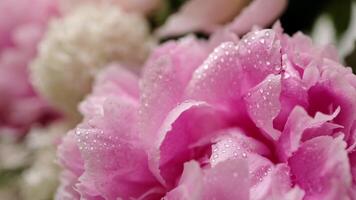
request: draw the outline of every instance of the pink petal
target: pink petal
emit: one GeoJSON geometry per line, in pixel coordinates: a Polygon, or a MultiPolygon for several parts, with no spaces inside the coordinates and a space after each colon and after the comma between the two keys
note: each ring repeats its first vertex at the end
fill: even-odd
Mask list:
{"type": "MultiPolygon", "coordinates": [[[[349,153],[349,158],[351,170],[352,178],[353,178],[353,182],[356,182],[356,151],[352,151],[354,152],[349,153]]],[[[356,196],[356,193],[355,194],[356,196]]]]}
{"type": "Polygon", "coordinates": [[[276,37],[274,32],[270,30],[265,30],[252,33],[244,37],[237,45],[232,42],[227,42],[222,44],[211,53],[206,61],[194,73],[191,81],[188,86],[186,93],[188,99],[204,100],[211,104],[219,104],[219,106],[224,106],[228,105],[234,108],[241,100],[241,96],[250,88],[262,81],[268,75],[272,73],[276,74],[280,73],[282,69],[281,65],[280,44],[276,37]]]}
{"type": "Polygon", "coordinates": [[[256,31],[249,33],[243,37],[240,41],[239,46],[239,52],[238,56],[240,61],[240,64],[248,76],[248,83],[252,86],[257,84],[266,78],[269,74],[279,74],[283,71],[282,64],[281,46],[281,42],[277,36],[277,33],[272,30],[266,29],[264,30],[256,31]]]}
{"type": "Polygon", "coordinates": [[[78,177],[84,172],[84,162],[81,156],[79,149],[77,145],[74,131],[70,131],[67,135],[63,137],[61,144],[58,146],[57,155],[58,159],[62,166],[63,166],[68,170],[69,170],[78,177]]]}
{"type": "Polygon", "coordinates": [[[61,183],[57,190],[55,197],[56,200],[78,200],[80,199],[80,195],[75,189],[75,185],[77,184],[78,180],[78,176],[69,171],[63,171],[60,176],[60,181],[61,183]]]}
{"type": "Polygon", "coordinates": [[[274,167],[274,168],[271,174],[271,181],[269,187],[269,191],[266,196],[263,197],[263,199],[287,200],[302,200],[304,196],[305,192],[297,186],[296,186],[292,188],[292,182],[290,178],[290,170],[287,164],[279,164],[274,167]]]}
{"type": "Polygon", "coordinates": [[[301,142],[304,137],[308,136],[307,129],[311,130],[314,129],[319,128],[317,132],[315,132],[319,135],[314,135],[310,136],[311,132],[309,133],[309,137],[313,137],[320,136],[320,134],[320,133],[325,135],[332,134],[335,127],[331,126],[328,126],[327,122],[332,120],[340,113],[340,108],[336,109],[333,113],[329,115],[318,112],[313,119],[302,107],[296,106],[291,113],[286,123],[283,131],[281,136],[279,140],[279,147],[281,151],[282,151],[280,155],[283,160],[287,159],[292,153],[298,149],[301,142]],[[320,129],[324,127],[327,129],[320,129]]]}
{"type": "Polygon", "coordinates": [[[151,140],[151,137],[156,135],[159,128],[169,111],[175,107],[182,99],[183,91],[191,77],[192,72],[201,64],[207,55],[204,45],[198,40],[192,37],[188,37],[176,42],[168,42],[153,52],[146,64],[141,82],[141,106],[140,110],[141,114],[142,131],[147,140],[151,140]]]}
{"type": "Polygon", "coordinates": [[[228,42],[222,44],[214,50],[205,61],[194,73],[192,79],[188,85],[186,93],[187,99],[191,99],[202,100],[210,103],[211,104],[217,104],[220,106],[224,106],[227,104],[232,103],[231,101],[238,99],[240,96],[239,85],[240,79],[242,75],[242,71],[241,67],[238,62],[237,57],[237,47],[233,42],[228,42]]]}
{"type": "Polygon", "coordinates": [[[227,160],[245,159],[248,161],[250,186],[250,199],[254,200],[275,199],[285,200],[286,199],[302,199],[304,193],[298,188],[291,188],[291,183],[289,175],[289,168],[284,165],[279,165],[275,167],[273,165],[269,160],[262,156],[258,155],[259,154],[266,156],[270,156],[270,152],[263,144],[252,138],[246,136],[239,130],[233,129],[229,129],[222,132],[212,147],[212,154],[210,158],[210,163],[213,168],[218,164],[227,160]]]}
{"type": "Polygon", "coordinates": [[[248,155],[249,176],[250,184],[250,195],[252,200],[262,200],[267,195],[269,191],[269,187],[271,187],[271,173],[273,170],[273,163],[268,159],[264,157],[253,153],[248,155]]]}
{"type": "Polygon", "coordinates": [[[113,2],[118,4],[124,9],[128,11],[141,13],[146,14],[150,13],[152,11],[157,8],[160,3],[160,0],[112,0],[113,2]]]}
{"type": "Polygon", "coordinates": [[[212,146],[212,154],[210,158],[210,163],[212,167],[213,167],[219,163],[228,159],[240,159],[247,158],[251,153],[255,153],[266,156],[270,155],[269,149],[262,143],[255,139],[251,137],[246,136],[241,130],[237,129],[228,129],[226,130],[222,130],[217,133],[218,137],[213,141],[217,142],[212,146]]]}
{"type": "Polygon", "coordinates": [[[19,3],[9,0],[2,0],[0,3],[0,12],[5,18],[0,19],[0,53],[7,45],[14,45],[13,39],[15,31],[23,26],[34,26],[42,32],[47,23],[48,19],[56,15],[57,15],[57,1],[49,0],[34,0],[30,2],[24,1],[19,3]]]}
{"type": "Polygon", "coordinates": [[[77,127],[76,132],[77,141],[83,158],[85,163],[85,171],[81,178],[78,187],[82,194],[89,194],[92,196],[101,196],[109,199],[139,197],[153,187],[159,186],[148,169],[147,155],[143,149],[143,144],[139,141],[137,129],[138,107],[130,102],[121,101],[117,99],[108,98],[104,103],[103,108],[103,116],[90,120],[87,124],[83,124],[77,127]]]}
{"type": "Polygon", "coordinates": [[[147,155],[144,149],[144,145],[140,138],[138,123],[139,106],[138,101],[138,86],[137,77],[122,69],[118,68],[109,68],[98,77],[94,91],[81,106],[86,117],[83,122],[75,128],[75,136],[84,162],[85,170],[84,174],[79,178],[80,182],[77,186],[78,190],[84,198],[95,198],[99,197],[108,199],[125,198],[137,198],[149,192],[154,188],[159,188],[160,186],[153,176],[148,167],[148,160],[147,155]]]}
{"type": "Polygon", "coordinates": [[[92,93],[80,104],[79,109],[84,117],[91,118],[97,115],[102,115],[103,111],[103,105],[105,101],[108,97],[114,97],[116,96],[122,99],[126,99],[130,101],[138,102],[139,98],[139,94],[138,77],[129,71],[125,69],[118,65],[112,65],[107,68],[97,76],[92,93]]]}
{"type": "Polygon", "coordinates": [[[308,108],[309,104],[308,99],[308,92],[304,84],[300,79],[299,77],[291,76],[287,75],[287,72],[286,72],[282,74],[282,78],[281,83],[282,85],[280,97],[281,108],[280,112],[276,118],[274,119],[273,123],[276,129],[281,130],[283,130],[284,127],[286,122],[292,111],[296,106],[300,106],[306,108],[308,108]],[[286,76],[290,76],[287,79],[286,76]]]}
{"type": "MultiPolygon", "coordinates": [[[[352,84],[350,78],[356,79],[347,68],[341,68],[341,66],[339,70],[336,70],[331,67],[327,67],[326,69],[323,69],[321,78],[317,84],[310,88],[308,92],[310,105],[308,109],[308,113],[313,114],[319,111],[325,113],[330,113],[338,107],[340,107],[340,112],[337,117],[333,120],[335,124],[343,125],[342,131],[345,135],[345,140],[348,141],[351,139],[351,128],[354,122],[356,115],[356,106],[353,104],[356,100],[356,92],[355,88],[352,84]],[[349,73],[352,77],[348,76],[349,73]]],[[[324,67],[329,66],[325,64],[324,67]]]]}
{"type": "Polygon", "coordinates": [[[304,70],[303,77],[303,82],[306,86],[308,89],[316,84],[320,78],[320,72],[316,65],[312,65],[308,67],[304,70]]]}
{"type": "MultiPolygon", "coordinates": [[[[151,169],[161,181],[161,182],[170,186],[174,183],[181,173],[183,169],[183,163],[192,159],[205,159],[200,157],[199,151],[199,146],[204,147],[204,143],[197,146],[193,146],[202,141],[209,141],[215,131],[227,126],[227,122],[224,118],[224,113],[203,102],[187,101],[179,105],[169,113],[166,119],[163,123],[158,135],[159,136],[155,141],[150,154],[152,156],[151,169]]],[[[207,151],[203,147],[200,151],[207,151]]]]}
{"type": "Polygon", "coordinates": [[[57,1],[53,0],[37,0],[16,2],[9,0],[2,0],[0,3],[0,12],[3,17],[0,20],[0,113],[0,134],[4,134],[8,132],[15,135],[15,137],[20,137],[27,133],[33,124],[42,125],[58,117],[58,116],[42,98],[37,95],[32,86],[29,79],[29,72],[28,68],[31,61],[36,54],[38,43],[42,37],[49,20],[57,15],[57,1]]]}
{"type": "Polygon", "coordinates": [[[220,200],[232,200],[230,199],[249,200],[249,180],[247,175],[248,173],[248,168],[246,162],[239,160],[230,160],[221,163],[217,165],[209,170],[207,170],[204,176],[203,183],[204,181],[203,199],[208,199],[210,198],[220,200]]]}
{"type": "Polygon", "coordinates": [[[257,25],[261,27],[265,27],[271,24],[274,20],[278,18],[284,10],[287,4],[288,0],[272,0],[268,1],[262,0],[253,0],[249,6],[244,9],[240,15],[235,18],[233,22],[227,25],[231,29],[238,34],[243,34],[251,30],[251,26],[257,25]]]}
{"type": "Polygon", "coordinates": [[[273,140],[277,140],[280,134],[280,132],[273,127],[273,119],[277,116],[280,111],[280,103],[279,99],[281,90],[281,76],[277,75],[270,75],[261,83],[254,88],[250,90],[245,98],[246,103],[248,110],[248,112],[251,118],[256,124],[256,126],[260,128],[266,136],[273,139],[273,140]]]}
{"type": "Polygon", "coordinates": [[[346,145],[344,141],[342,141],[342,136],[335,139],[329,136],[320,136],[305,142],[300,147],[288,161],[294,181],[299,186],[306,191],[306,196],[304,199],[310,200],[323,199],[329,200],[340,199],[346,199],[347,195],[347,191],[351,186],[351,180],[350,167],[348,161],[347,153],[345,149],[346,145]]]}
{"type": "Polygon", "coordinates": [[[248,174],[250,182],[251,198],[254,199],[258,199],[264,195],[268,188],[269,180],[269,175],[273,167],[272,162],[266,158],[262,156],[257,154],[259,150],[264,153],[269,153],[265,146],[257,142],[259,141],[254,141],[254,144],[248,144],[248,147],[245,142],[248,140],[253,141],[253,139],[246,137],[238,138],[228,137],[222,137],[212,148],[212,154],[210,158],[212,168],[213,167],[227,160],[235,160],[246,159],[248,164],[249,173],[248,174]]]}
{"type": "Polygon", "coordinates": [[[171,191],[167,193],[164,199],[167,200],[198,200],[202,199],[203,185],[204,187],[203,177],[204,175],[202,170],[200,167],[198,162],[194,161],[191,161],[184,164],[184,169],[178,184],[178,186],[171,191]]]}
{"type": "Polygon", "coordinates": [[[212,50],[217,47],[221,44],[225,42],[229,42],[238,43],[239,39],[239,37],[234,33],[225,28],[215,31],[210,37],[209,40],[209,46],[211,46],[212,50]]]}
{"type": "Polygon", "coordinates": [[[222,0],[218,1],[212,0],[190,0],[182,6],[182,7],[178,12],[170,16],[167,21],[157,32],[158,36],[163,37],[175,35],[179,35],[190,32],[199,31],[206,31],[210,32],[221,25],[233,19],[234,16],[239,13],[242,8],[249,2],[245,0],[236,1],[232,0],[222,0]]]}
{"type": "Polygon", "coordinates": [[[192,161],[184,165],[184,171],[179,183],[178,187],[168,193],[164,199],[169,200],[196,200],[205,199],[228,200],[232,199],[247,200],[249,199],[249,182],[247,174],[248,173],[247,164],[241,160],[228,160],[230,161],[225,161],[210,169],[202,170],[197,162],[192,161]]]}
{"type": "MultiPolygon", "coordinates": [[[[288,35],[279,32],[278,36],[282,43],[283,48],[282,49],[282,53],[288,55],[288,59],[291,61],[295,68],[299,68],[303,69],[313,62],[320,62],[324,59],[329,59],[338,62],[339,60],[336,50],[331,46],[318,46],[314,45],[311,39],[307,36],[300,32],[293,35],[293,37],[289,37],[288,35]]],[[[281,31],[277,24],[273,29],[278,29],[281,31]]]]}

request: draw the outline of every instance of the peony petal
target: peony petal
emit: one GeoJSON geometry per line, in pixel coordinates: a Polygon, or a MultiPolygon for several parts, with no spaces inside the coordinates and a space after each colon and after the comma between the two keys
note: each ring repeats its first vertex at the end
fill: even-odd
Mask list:
{"type": "Polygon", "coordinates": [[[94,118],[87,123],[77,127],[76,132],[76,136],[85,164],[85,173],[81,176],[78,188],[82,194],[89,194],[92,196],[101,196],[110,199],[115,199],[119,197],[126,199],[132,197],[139,197],[153,187],[158,186],[151,173],[148,168],[147,156],[143,148],[143,144],[139,143],[137,128],[138,109],[137,104],[116,99],[108,98],[104,103],[103,107],[104,111],[102,117],[94,118]]]}
{"type": "Polygon", "coordinates": [[[306,191],[306,199],[310,200],[323,199],[327,199],[331,200],[336,199],[347,199],[347,191],[351,186],[351,180],[350,167],[348,161],[346,149],[346,143],[342,140],[342,136],[335,139],[329,136],[320,136],[307,141],[301,145],[299,149],[289,158],[288,163],[291,169],[292,177],[294,177],[294,182],[306,191]]]}
{"type": "Polygon", "coordinates": [[[249,185],[247,163],[241,160],[228,160],[230,161],[225,161],[212,168],[208,169],[202,170],[197,162],[193,161],[189,162],[184,165],[184,171],[179,183],[178,187],[168,193],[164,199],[167,200],[198,200],[207,199],[228,200],[230,199],[249,200],[249,185]]]}
{"type": "Polygon", "coordinates": [[[221,106],[227,103],[232,103],[231,101],[240,97],[239,86],[239,79],[242,75],[242,71],[237,59],[237,47],[233,42],[228,42],[222,44],[214,50],[214,52],[210,54],[206,61],[194,72],[192,79],[188,85],[186,93],[187,99],[191,99],[202,100],[212,104],[217,104],[221,106]]]}
{"type": "Polygon", "coordinates": [[[200,167],[198,162],[195,161],[191,161],[184,164],[184,169],[178,185],[176,188],[166,194],[164,200],[198,200],[202,199],[202,194],[204,185],[203,181],[203,177],[204,175],[202,170],[200,167]]]}
{"type": "Polygon", "coordinates": [[[340,107],[340,112],[337,117],[333,121],[337,124],[343,126],[342,131],[345,135],[345,140],[348,141],[351,139],[351,128],[354,122],[354,119],[356,115],[356,106],[353,105],[356,100],[356,92],[355,87],[351,82],[356,79],[356,77],[350,73],[349,69],[339,66],[338,68],[335,62],[329,60],[323,64],[323,68],[325,68],[321,70],[321,76],[317,84],[310,88],[308,92],[309,99],[310,105],[308,109],[308,113],[313,114],[319,111],[325,113],[330,113],[338,107],[340,107]]]}
{"type": "Polygon", "coordinates": [[[55,200],[78,200],[80,199],[80,195],[75,189],[75,184],[77,184],[78,180],[78,176],[69,171],[63,171],[60,176],[61,185],[58,188],[55,196],[55,200]]]}
{"type": "Polygon", "coordinates": [[[263,144],[252,138],[246,136],[239,130],[233,129],[229,129],[222,132],[221,136],[216,139],[216,143],[212,147],[212,154],[210,158],[210,163],[213,168],[218,164],[227,160],[245,159],[248,161],[250,186],[250,199],[254,200],[275,199],[283,200],[287,198],[294,199],[302,199],[303,193],[299,188],[291,188],[291,182],[289,178],[289,168],[286,166],[279,166],[274,167],[272,163],[267,159],[259,154],[263,155],[267,157],[270,156],[270,152],[263,144]]]}
{"type": "MultiPolygon", "coordinates": [[[[318,63],[325,59],[329,59],[338,62],[339,58],[336,49],[331,46],[315,46],[310,38],[302,33],[298,32],[291,37],[286,35],[282,35],[280,31],[278,36],[281,41],[283,46],[282,51],[283,54],[287,54],[289,59],[296,69],[304,69],[314,62],[318,63]]],[[[278,27],[277,23],[274,28],[283,31],[278,27]]]]}
{"type": "Polygon", "coordinates": [[[169,113],[159,132],[159,137],[157,138],[150,154],[152,156],[151,169],[160,180],[169,187],[174,183],[181,173],[183,169],[183,163],[192,159],[205,159],[200,157],[199,150],[204,152],[207,151],[203,143],[197,146],[195,145],[202,141],[209,141],[215,131],[227,126],[227,122],[224,118],[224,114],[222,111],[218,110],[203,102],[187,101],[179,105],[169,113]],[[203,147],[200,150],[199,147],[203,147]]]}
{"type": "Polygon", "coordinates": [[[248,112],[251,118],[256,124],[256,126],[260,128],[266,136],[273,139],[273,140],[277,140],[280,134],[280,132],[273,127],[273,119],[277,116],[280,111],[280,104],[279,99],[281,91],[281,75],[269,75],[265,80],[255,87],[248,92],[246,98],[245,96],[245,100],[248,110],[248,112]]]}
{"type": "Polygon", "coordinates": [[[209,46],[213,48],[210,50],[212,50],[217,47],[221,45],[221,44],[225,42],[229,42],[238,43],[239,39],[239,38],[236,34],[232,32],[227,29],[223,28],[225,29],[220,29],[214,32],[209,38],[209,46]]]}
{"type": "Polygon", "coordinates": [[[51,17],[57,15],[57,1],[49,0],[34,0],[30,2],[26,2],[16,3],[10,0],[4,0],[0,2],[0,13],[7,18],[3,18],[0,22],[0,54],[5,47],[12,45],[14,45],[13,36],[14,32],[19,28],[23,26],[27,26],[31,25],[34,26],[42,32],[47,23],[47,20],[51,17]]]}
{"type": "Polygon", "coordinates": [[[320,78],[320,72],[316,65],[310,65],[304,70],[303,77],[303,82],[306,86],[308,89],[316,84],[320,78]]]}
{"type": "Polygon", "coordinates": [[[248,155],[249,176],[250,184],[250,195],[252,200],[262,200],[267,195],[269,191],[269,187],[271,186],[271,173],[273,170],[273,163],[268,159],[264,157],[253,153],[248,155]]]}
{"type": "Polygon", "coordinates": [[[256,25],[261,27],[265,27],[271,24],[274,20],[278,18],[287,6],[288,0],[272,0],[268,1],[262,0],[253,0],[249,6],[244,9],[240,15],[235,18],[233,22],[226,26],[238,34],[244,34],[249,31],[250,31],[252,26],[256,25]]]}
{"type": "Polygon", "coordinates": [[[250,88],[256,85],[265,78],[270,73],[276,74],[280,73],[282,69],[281,65],[280,44],[276,37],[274,32],[270,30],[263,30],[249,34],[242,39],[237,45],[232,42],[227,42],[222,44],[218,47],[210,54],[208,59],[194,73],[192,79],[188,86],[186,93],[188,99],[204,100],[212,104],[229,105],[233,107],[241,100],[241,96],[250,88]]]}
{"type": "Polygon", "coordinates": [[[161,37],[165,37],[175,35],[180,35],[186,33],[197,31],[201,31],[210,32],[218,27],[223,24],[233,19],[234,16],[239,13],[242,8],[250,1],[246,0],[242,0],[238,1],[234,0],[222,0],[218,1],[212,0],[190,0],[182,6],[182,8],[176,13],[172,15],[168,18],[166,23],[157,31],[157,35],[161,37]]]}
{"type": "MultiPolygon", "coordinates": [[[[349,153],[349,158],[351,170],[352,178],[353,178],[353,182],[355,182],[356,180],[356,151],[352,151],[354,152],[349,153]]],[[[356,196],[356,193],[355,194],[356,196]]]]}
{"type": "Polygon", "coordinates": [[[96,79],[95,85],[93,89],[92,94],[87,97],[79,106],[81,113],[88,118],[91,118],[95,116],[103,114],[103,105],[106,99],[111,96],[117,96],[129,100],[138,102],[139,94],[138,77],[131,72],[120,66],[115,65],[110,66],[99,74],[96,79]]]}
{"type": "Polygon", "coordinates": [[[58,146],[57,155],[59,161],[63,167],[70,171],[78,177],[84,172],[84,162],[81,156],[79,149],[76,142],[75,133],[74,131],[70,131],[67,135],[63,137],[61,144],[58,146]]]}
{"type": "Polygon", "coordinates": [[[34,124],[42,125],[58,117],[58,114],[53,111],[50,107],[34,90],[29,80],[28,67],[31,61],[36,55],[37,51],[36,47],[41,39],[51,17],[57,16],[57,2],[50,0],[34,0],[30,2],[16,2],[9,0],[4,0],[0,2],[0,12],[3,17],[0,21],[0,95],[1,99],[0,104],[0,134],[2,135],[9,132],[17,137],[23,136],[29,131],[30,127],[34,124]]]}
{"type": "Polygon", "coordinates": [[[192,72],[200,65],[207,54],[203,44],[193,37],[188,37],[176,42],[168,42],[154,52],[152,54],[150,58],[147,62],[143,73],[143,77],[141,81],[141,109],[140,107],[141,117],[142,131],[149,140],[156,135],[160,125],[166,117],[169,111],[175,107],[182,99],[182,96],[184,89],[191,77],[192,72]]]}
{"type": "Polygon", "coordinates": [[[279,74],[283,71],[282,64],[281,46],[281,42],[277,36],[276,32],[272,30],[267,29],[265,30],[255,31],[245,35],[240,41],[239,46],[239,52],[238,56],[241,65],[243,69],[246,73],[248,77],[247,80],[251,88],[266,78],[269,74],[279,74]]]}
{"type": "Polygon", "coordinates": [[[300,78],[293,76],[285,77],[288,75],[285,73],[283,73],[281,83],[282,85],[280,97],[281,108],[280,112],[273,122],[275,128],[282,131],[284,127],[286,122],[292,111],[296,106],[300,106],[306,108],[308,108],[309,104],[308,99],[308,92],[300,78]]]}
{"type": "Polygon", "coordinates": [[[304,191],[297,186],[296,186],[292,188],[292,182],[290,178],[290,170],[287,164],[279,164],[274,167],[274,168],[271,174],[271,181],[269,187],[269,191],[266,196],[265,196],[260,200],[265,199],[286,200],[302,200],[304,196],[304,191]]]}
{"type": "Polygon", "coordinates": [[[212,167],[213,167],[219,163],[228,159],[240,159],[247,158],[252,152],[252,154],[256,153],[262,155],[267,156],[271,155],[269,149],[262,143],[255,139],[251,137],[246,136],[241,130],[237,129],[228,129],[226,130],[222,130],[217,133],[218,137],[213,141],[217,142],[212,146],[212,154],[210,158],[210,163],[212,167]]]}
{"type": "Polygon", "coordinates": [[[137,78],[127,71],[117,68],[110,68],[98,78],[94,91],[83,104],[84,113],[86,117],[83,122],[75,128],[75,135],[82,157],[84,161],[85,171],[80,178],[80,182],[77,186],[78,190],[84,198],[102,198],[111,199],[122,198],[126,199],[131,198],[137,198],[153,190],[151,188],[160,188],[159,184],[154,178],[148,167],[148,161],[146,152],[144,150],[144,145],[140,139],[138,124],[138,91],[137,78]]]}
{"type": "Polygon", "coordinates": [[[204,181],[203,199],[209,199],[228,200],[232,199],[247,200],[249,199],[249,187],[248,170],[247,163],[241,160],[229,160],[225,161],[206,171],[203,181],[204,181]]]}
{"type": "Polygon", "coordinates": [[[293,152],[297,150],[304,137],[315,137],[321,135],[313,135],[310,131],[308,134],[307,130],[318,129],[317,134],[321,134],[326,135],[330,134],[332,136],[334,128],[340,128],[340,126],[332,127],[334,126],[327,126],[330,125],[326,122],[333,120],[340,112],[340,108],[336,109],[333,113],[329,115],[318,112],[314,118],[308,115],[304,109],[300,106],[296,106],[291,113],[286,123],[283,131],[281,136],[278,141],[280,150],[280,159],[284,160],[291,156],[293,152]]]}
{"type": "MultiPolygon", "coordinates": [[[[226,160],[237,159],[247,159],[249,168],[250,192],[250,200],[260,200],[269,199],[284,200],[288,199],[292,200],[300,200],[303,198],[304,192],[297,187],[291,189],[291,182],[289,174],[289,168],[285,164],[281,165],[274,166],[269,160],[264,157],[257,154],[252,150],[247,150],[245,154],[243,152],[241,157],[239,151],[244,151],[243,149],[245,145],[239,146],[239,143],[234,143],[233,138],[229,138],[220,141],[213,146],[211,161],[213,167],[218,164],[226,160]]],[[[263,150],[263,145],[262,147],[259,151],[263,150]]],[[[254,143],[258,144],[256,140],[254,143]]]]}

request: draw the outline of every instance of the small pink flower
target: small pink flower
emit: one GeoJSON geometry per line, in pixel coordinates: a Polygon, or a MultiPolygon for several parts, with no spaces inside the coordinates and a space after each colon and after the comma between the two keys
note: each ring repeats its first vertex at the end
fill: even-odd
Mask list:
{"type": "Polygon", "coordinates": [[[80,105],[84,120],[65,137],[58,151],[59,159],[64,168],[62,183],[56,199],[139,199],[198,200],[217,199],[262,200],[269,199],[284,200],[355,199],[356,158],[355,154],[356,90],[356,79],[351,70],[339,64],[335,51],[329,47],[315,47],[309,38],[299,33],[291,37],[285,35],[277,24],[274,28],[250,32],[239,41],[224,42],[212,51],[215,44],[228,39],[222,35],[216,36],[208,42],[189,37],[176,42],[168,42],[157,48],[147,62],[141,79],[121,68],[109,68],[98,77],[93,93],[80,105]]]}
{"type": "Polygon", "coordinates": [[[42,35],[46,28],[46,24],[50,17],[57,14],[55,1],[49,0],[19,1],[7,0],[0,0],[0,12],[2,16],[0,20],[0,134],[7,132],[12,132],[15,134],[21,134],[27,131],[31,124],[36,123],[44,123],[53,113],[43,99],[37,96],[30,83],[28,71],[29,64],[36,54],[37,45],[42,35]]]}
{"type": "Polygon", "coordinates": [[[271,24],[284,10],[287,4],[287,0],[271,0],[267,1],[263,0],[255,0],[251,1],[247,0],[191,0],[181,6],[183,7],[176,13],[170,16],[162,27],[157,30],[157,35],[163,37],[175,35],[179,35],[195,31],[200,31],[210,33],[224,26],[238,34],[244,34],[250,31],[251,27],[255,25],[265,27],[271,24]]]}

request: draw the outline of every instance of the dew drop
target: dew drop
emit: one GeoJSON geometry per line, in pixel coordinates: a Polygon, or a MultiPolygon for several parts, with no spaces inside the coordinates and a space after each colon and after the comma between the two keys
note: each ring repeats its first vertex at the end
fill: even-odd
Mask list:
{"type": "Polygon", "coordinates": [[[233,175],[234,178],[238,177],[238,173],[236,172],[234,172],[233,175]]]}

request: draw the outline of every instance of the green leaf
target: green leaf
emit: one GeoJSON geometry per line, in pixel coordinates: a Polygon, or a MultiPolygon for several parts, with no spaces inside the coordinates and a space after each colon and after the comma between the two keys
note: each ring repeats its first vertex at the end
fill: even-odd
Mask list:
{"type": "Polygon", "coordinates": [[[16,181],[24,170],[26,168],[19,168],[15,169],[9,169],[0,171],[0,187],[7,185],[16,181]]]}
{"type": "Polygon", "coordinates": [[[351,14],[352,0],[333,0],[328,5],[326,9],[326,11],[331,17],[338,37],[347,30],[348,27],[350,22],[351,14]]]}

